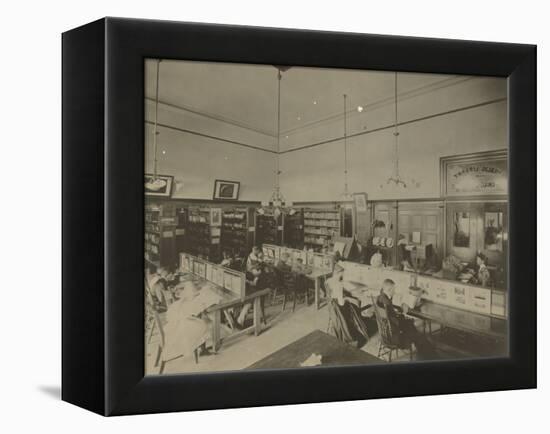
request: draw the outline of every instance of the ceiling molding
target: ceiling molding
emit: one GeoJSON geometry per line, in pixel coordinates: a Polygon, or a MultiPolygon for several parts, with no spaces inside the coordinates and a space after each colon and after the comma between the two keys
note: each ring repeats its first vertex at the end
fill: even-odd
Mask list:
{"type": "MultiPolygon", "coordinates": [[[[398,127],[435,118],[484,106],[499,103],[507,100],[506,97],[487,101],[446,111],[409,120],[397,123],[398,127]]],[[[279,152],[279,155],[307,149],[326,144],[337,142],[344,140],[344,136],[339,136],[334,138],[306,145],[296,147],[279,152]]],[[[347,139],[353,138],[389,129],[395,128],[395,124],[393,123],[388,124],[388,125],[367,130],[352,134],[348,134],[347,139]]]]}
{"type": "MultiPolygon", "coordinates": [[[[404,92],[398,93],[398,100],[403,101],[456,85],[480,77],[464,76],[452,76],[442,80],[404,92]]],[[[335,122],[343,119],[344,115],[340,112],[321,119],[307,123],[299,127],[292,128],[281,132],[281,135],[290,135],[309,130],[316,127],[325,122],[335,122]]],[[[360,115],[355,108],[351,109],[346,112],[348,119],[358,116],[364,115],[364,112],[372,111],[390,105],[394,104],[394,95],[368,104],[358,104],[363,107],[363,111],[360,115]]]]}
{"type": "MultiPolygon", "coordinates": [[[[183,133],[189,134],[227,143],[260,151],[262,151],[274,154],[278,154],[276,151],[240,142],[233,140],[211,135],[192,130],[182,128],[162,123],[157,123],[157,127],[169,129],[183,133]]],[[[155,125],[154,121],[145,120],[145,125],[155,125]]]]}
{"type": "MultiPolygon", "coordinates": [[[[277,137],[275,133],[256,128],[246,123],[212,113],[199,110],[190,106],[182,106],[162,101],[159,100],[159,105],[173,112],[184,112],[189,113],[212,120],[224,123],[233,126],[241,128],[260,134],[276,139],[277,137]]],[[[145,100],[150,103],[154,104],[156,100],[150,97],[145,97],[145,100]]]]}

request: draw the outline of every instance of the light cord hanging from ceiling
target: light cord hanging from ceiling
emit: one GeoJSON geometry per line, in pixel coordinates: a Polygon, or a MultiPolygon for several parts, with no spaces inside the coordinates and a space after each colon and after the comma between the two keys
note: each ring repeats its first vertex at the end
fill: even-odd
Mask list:
{"type": "Polygon", "coordinates": [[[158,156],[157,158],[158,150],[158,138],[159,134],[158,129],[158,117],[159,99],[160,65],[161,59],[157,59],[156,61],[155,106],[155,115],[153,131],[153,178],[146,178],[145,188],[149,191],[159,191],[167,185],[167,181],[158,177],[158,156]]]}
{"type": "Polygon", "coordinates": [[[275,179],[275,186],[272,198],[272,202],[276,203],[278,205],[284,201],[284,197],[282,195],[280,191],[280,173],[281,175],[280,166],[280,137],[281,115],[281,88],[282,74],[280,69],[277,69],[278,86],[277,87],[277,153],[275,179]]]}
{"type": "Polygon", "coordinates": [[[154,174],[153,180],[156,181],[157,177],[157,164],[158,160],[157,155],[157,146],[158,126],[158,117],[159,95],[159,83],[160,59],[157,59],[156,64],[156,83],[155,106],[155,113],[153,145],[154,155],[154,167],[153,176],[154,174]]]}
{"type": "Polygon", "coordinates": [[[343,100],[344,108],[343,106],[344,132],[344,190],[342,195],[344,199],[349,199],[350,195],[348,187],[348,158],[347,135],[347,95],[343,93],[343,100]]]}
{"type": "MultiPolygon", "coordinates": [[[[398,138],[399,134],[398,129],[398,119],[397,96],[397,72],[395,72],[394,85],[394,102],[395,118],[394,126],[395,148],[395,180],[396,184],[400,182],[399,169],[399,159],[398,138]]],[[[404,184],[405,188],[407,186],[404,184]]]]}

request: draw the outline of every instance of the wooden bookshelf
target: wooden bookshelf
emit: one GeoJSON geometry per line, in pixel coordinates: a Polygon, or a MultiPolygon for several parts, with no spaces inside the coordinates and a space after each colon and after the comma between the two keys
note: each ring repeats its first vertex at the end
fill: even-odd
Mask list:
{"type": "Polygon", "coordinates": [[[177,265],[177,256],[175,248],[175,239],[176,217],[174,206],[151,204],[146,206],[145,211],[145,220],[144,247],[145,261],[150,264],[157,266],[163,266],[172,267],[177,265]]]}
{"type": "Polygon", "coordinates": [[[336,236],[340,236],[341,220],[340,209],[322,209],[310,208],[304,210],[304,231],[304,245],[315,250],[319,250],[325,247],[330,247],[332,243],[332,239],[336,236]]]}
{"type": "Polygon", "coordinates": [[[263,208],[265,212],[264,214],[256,213],[255,245],[260,245],[264,243],[279,245],[282,243],[283,223],[283,215],[281,214],[276,217],[274,214],[272,209],[263,208]]]}
{"type": "Polygon", "coordinates": [[[203,207],[189,207],[188,211],[185,241],[185,252],[202,257],[210,261],[215,262],[219,261],[220,255],[221,221],[221,208],[203,207]]]}
{"type": "Polygon", "coordinates": [[[178,254],[185,251],[186,239],[186,232],[188,217],[188,208],[181,206],[177,206],[175,211],[176,213],[175,243],[176,247],[176,254],[178,254]]]}
{"type": "Polygon", "coordinates": [[[286,213],[283,218],[283,243],[285,246],[297,249],[303,249],[304,243],[304,215],[302,209],[295,209],[295,213],[291,215],[290,213],[286,213]]]}
{"type": "Polygon", "coordinates": [[[254,229],[255,225],[254,218],[254,208],[247,207],[225,208],[222,213],[221,240],[221,251],[227,251],[233,255],[244,256],[248,254],[252,247],[254,240],[254,229]]]}

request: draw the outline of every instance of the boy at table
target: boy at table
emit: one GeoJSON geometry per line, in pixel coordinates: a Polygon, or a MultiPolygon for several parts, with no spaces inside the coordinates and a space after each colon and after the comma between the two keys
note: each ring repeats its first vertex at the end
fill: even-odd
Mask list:
{"type": "Polygon", "coordinates": [[[292,271],[292,268],[290,264],[290,256],[287,252],[283,253],[282,254],[279,260],[276,265],[276,267],[279,271],[284,272],[288,272],[292,271]]]}
{"type": "Polygon", "coordinates": [[[403,313],[406,313],[407,308],[404,304],[404,309],[401,311],[393,305],[392,299],[395,292],[395,282],[390,279],[385,279],[379,296],[377,297],[376,304],[385,310],[387,318],[394,330],[397,330],[394,343],[404,348],[408,348],[410,343],[414,344],[417,350],[418,360],[432,360],[438,357],[434,347],[430,341],[417,330],[414,324],[414,320],[406,317],[403,313]]]}

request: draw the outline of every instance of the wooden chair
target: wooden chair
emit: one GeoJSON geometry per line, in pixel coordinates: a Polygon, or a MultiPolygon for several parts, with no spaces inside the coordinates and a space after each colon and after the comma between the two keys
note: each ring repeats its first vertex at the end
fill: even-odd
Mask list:
{"type": "MultiPolygon", "coordinates": [[[[281,287],[283,294],[283,300],[282,311],[286,310],[285,309],[286,303],[288,296],[292,294],[293,298],[293,304],[292,311],[294,312],[296,307],[298,295],[301,289],[300,286],[300,275],[292,271],[288,271],[282,272],[281,287]]],[[[305,296],[305,300],[306,306],[308,303],[307,287],[304,286],[305,296]]]]}
{"type": "MultiPolygon", "coordinates": [[[[375,297],[371,297],[374,308],[374,312],[379,332],[380,338],[378,353],[378,357],[381,358],[387,355],[390,363],[392,360],[392,354],[394,350],[396,359],[399,354],[399,330],[392,325],[385,310],[377,305],[375,297]]],[[[411,361],[413,358],[412,343],[408,348],[411,361]]]]}

